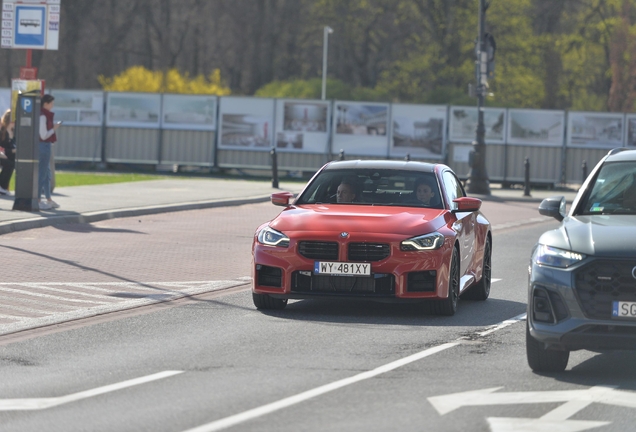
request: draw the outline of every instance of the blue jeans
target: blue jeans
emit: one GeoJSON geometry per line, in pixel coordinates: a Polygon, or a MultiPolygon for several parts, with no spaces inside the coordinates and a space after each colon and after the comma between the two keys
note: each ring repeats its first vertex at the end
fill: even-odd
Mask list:
{"type": "Polygon", "coordinates": [[[51,143],[45,142],[39,142],[39,166],[38,189],[38,200],[43,194],[47,200],[51,200],[51,173],[50,169],[51,149],[51,143]]]}

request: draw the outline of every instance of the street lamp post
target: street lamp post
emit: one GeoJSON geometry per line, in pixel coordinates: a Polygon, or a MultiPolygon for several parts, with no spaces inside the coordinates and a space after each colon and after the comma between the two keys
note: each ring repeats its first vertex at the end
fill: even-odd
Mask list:
{"type": "Polygon", "coordinates": [[[326,90],[327,68],[328,41],[328,35],[333,33],[333,29],[328,26],[324,26],[323,45],[323,58],[322,81],[322,90],[321,99],[324,100],[326,99],[326,90]]]}
{"type": "Polygon", "coordinates": [[[471,160],[471,168],[468,181],[468,193],[491,195],[485,161],[486,153],[484,115],[484,101],[487,88],[488,62],[488,51],[486,45],[485,20],[485,13],[488,6],[485,4],[485,0],[479,0],[479,25],[478,38],[476,50],[477,57],[476,64],[476,73],[477,83],[476,87],[478,115],[478,123],[476,133],[476,141],[472,142],[473,148],[471,160]]]}

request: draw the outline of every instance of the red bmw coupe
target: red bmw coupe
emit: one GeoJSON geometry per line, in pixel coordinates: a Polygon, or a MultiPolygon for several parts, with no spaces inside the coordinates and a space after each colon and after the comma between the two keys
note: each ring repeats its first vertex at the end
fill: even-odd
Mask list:
{"type": "Polygon", "coordinates": [[[362,298],[383,301],[425,301],[431,306],[426,310],[439,315],[454,315],[459,297],[485,301],[490,294],[492,237],[490,223],[480,211],[481,201],[467,196],[460,181],[449,166],[412,161],[357,161],[328,162],[316,173],[296,199],[290,192],[272,193],[272,204],[286,207],[276,218],[260,226],[255,233],[252,252],[253,302],[258,309],[283,309],[289,299],[325,298],[362,298]]]}

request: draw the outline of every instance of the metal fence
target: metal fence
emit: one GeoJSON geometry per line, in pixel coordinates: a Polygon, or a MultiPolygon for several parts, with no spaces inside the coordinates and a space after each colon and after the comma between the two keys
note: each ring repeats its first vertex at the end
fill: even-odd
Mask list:
{"type": "MultiPolygon", "coordinates": [[[[51,90],[56,99],[55,115],[66,122],[58,133],[56,160],[102,163],[125,163],[267,170],[271,168],[271,149],[276,147],[279,170],[312,172],[344,153],[345,159],[406,159],[446,163],[465,179],[469,172],[468,158],[477,125],[477,107],[286,99],[129,93],[110,93],[90,91],[51,90]]],[[[636,114],[620,113],[598,113],[496,108],[485,108],[486,138],[486,168],[491,182],[524,183],[525,159],[530,160],[530,182],[551,185],[582,182],[582,166],[587,166],[588,172],[611,149],[617,147],[636,147],[636,114]]]]}

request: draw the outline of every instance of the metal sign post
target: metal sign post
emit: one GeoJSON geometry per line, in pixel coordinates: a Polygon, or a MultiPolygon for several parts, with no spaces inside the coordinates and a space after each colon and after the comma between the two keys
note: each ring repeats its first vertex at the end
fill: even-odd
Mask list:
{"type": "Polygon", "coordinates": [[[16,158],[15,198],[12,210],[31,211],[29,212],[39,211],[38,171],[39,147],[40,140],[39,135],[40,103],[40,91],[19,94],[16,109],[16,145],[17,149],[16,158]]]}
{"type": "MultiPolygon", "coordinates": [[[[485,140],[484,107],[485,97],[488,86],[487,80],[488,76],[488,58],[487,39],[485,31],[485,14],[489,4],[486,4],[485,0],[479,0],[479,32],[476,50],[477,58],[476,64],[477,92],[478,123],[476,133],[476,139],[473,143],[472,157],[470,159],[470,170],[467,185],[468,193],[489,195],[491,194],[488,175],[486,169],[486,147],[485,140]]],[[[492,54],[494,57],[494,47],[492,54]]]]}

